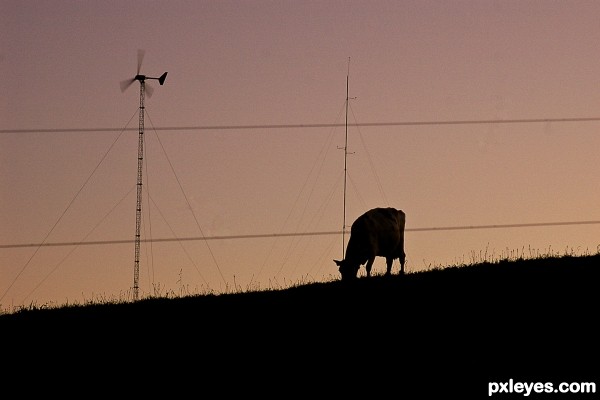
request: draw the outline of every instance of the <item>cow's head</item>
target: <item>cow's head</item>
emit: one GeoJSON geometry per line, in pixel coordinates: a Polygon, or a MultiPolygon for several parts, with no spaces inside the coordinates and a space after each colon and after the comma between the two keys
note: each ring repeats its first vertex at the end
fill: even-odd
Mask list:
{"type": "Polygon", "coordinates": [[[333,260],[339,268],[339,272],[341,273],[341,277],[343,281],[354,279],[356,279],[360,265],[357,265],[346,260],[333,260]]]}

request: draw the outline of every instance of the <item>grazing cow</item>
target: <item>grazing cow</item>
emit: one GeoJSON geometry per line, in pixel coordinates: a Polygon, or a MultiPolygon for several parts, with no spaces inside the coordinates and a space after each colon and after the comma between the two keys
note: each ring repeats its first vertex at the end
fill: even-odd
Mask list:
{"type": "Polygon", "coordinates": [[[387,264],[386,275],[390,275],[393,261],[397,257],[401,263],[400,274],[404,274],[405,257],[404,246],[405,212],[392,208],[374,208],[357,218],[351,227],[351,233],[346,250],[345,259],[341,261],[333,260],[339,268],[342,280],[349,280],[357,277],[360,266],[366,262],[366,269],[367,277],[371,276],[371,269],[376,256],[385,257],[387,264]]]}

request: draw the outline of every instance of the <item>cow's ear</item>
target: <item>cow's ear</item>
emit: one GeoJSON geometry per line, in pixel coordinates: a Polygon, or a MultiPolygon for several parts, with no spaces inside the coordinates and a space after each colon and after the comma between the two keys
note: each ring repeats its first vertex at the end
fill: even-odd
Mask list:
{"type": "Polygon", "coordinates": [[[337,266],[341,266],[342,262],[343,261],[335,260],[336,259],[332,260],[335,262],[337,266]]]}

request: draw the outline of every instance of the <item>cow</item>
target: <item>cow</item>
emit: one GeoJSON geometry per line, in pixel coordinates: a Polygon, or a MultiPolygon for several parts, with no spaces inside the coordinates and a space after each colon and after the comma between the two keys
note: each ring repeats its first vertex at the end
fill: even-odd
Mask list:
{"type": "Polygon", "coordinates": [[[350,237],[347,246],[344,260],[332,260],[338,265],[342,281],[356,279],[360,266],[366,263],[367,278],[371,276],[371,271],[374,261],[377,256],[386,258],[387,267],[386,276],[391,275],[391,270],[394,259],[398,258],[401,265],[399,274],[404,274],[404,269],[406,256],[404,250],[405,213],[401,210],[389,208],[375,208],[366,212],[355,220],[351,227],[350,237]]]}

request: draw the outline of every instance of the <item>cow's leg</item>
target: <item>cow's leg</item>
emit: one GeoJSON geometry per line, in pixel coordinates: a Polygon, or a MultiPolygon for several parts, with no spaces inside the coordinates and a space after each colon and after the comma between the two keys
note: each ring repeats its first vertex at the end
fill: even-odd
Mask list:
{"type": "Polygon", "coordinates": [[[370,257],[372,258],[369,258],[365,267],[366,269],[367,277],[370,277],[371,275],[371,271],[373,263],[374,263],[375,257],[370,257]]]}
{"type": "Polygon", "coordinates": [[[385,275],[387,276],[391,275],[391,271],[393,263],[394,258],[392,257],[386,257],[387,268],[386,273],[385,275]]]}
{"type": "Polygon", "coordinates": [[[400,273],[402,276],[405,272],[405,266],[406,256],[404,252],[402,252],[399,258],[401,266],[400,273]]]}

